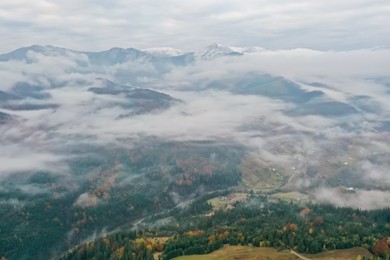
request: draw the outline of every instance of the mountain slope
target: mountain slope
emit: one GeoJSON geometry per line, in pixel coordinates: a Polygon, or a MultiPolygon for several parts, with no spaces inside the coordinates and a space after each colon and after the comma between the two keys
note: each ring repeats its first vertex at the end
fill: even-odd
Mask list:
{"type": "Polygon", "coordinates": [[[160,47],[158,48],[152,48],[142,49],[143,52],[151,54],[157,57],[169,57],[180,56],[184,54],[185,53],[181,50],[173,48],[167,47],[160,47]]]}
{"type": "Polygon", "coordinates": [[[111,65],[134,61],[142,61],[153,62],[155,61],[155,57],[149,54],[139,50],[132,48],[125,49],[121,48],[113,48],[107,51],[95,52],[89,52],[85,53],[88,57],[91,64],[98,65],[111,65]]]}
{"type": "Polygon", "coordinates": [[[0,125],[6,123],[11,117],[10,115],[2,112],[0,112],[0,125]]]}
{"type": "Polygon", "coordinates": [[[194,53],[194,57],[197,59],[202,60],[209,60],[220,57],[227,56],[238,56],[243,55],[242,53],[235,51],[232,49],[226,46],[216,43],[213,44],[203,49],[199,50],[194,53]]]}
{"type": "Polygon", "coordinates": [[[130,110],[128,114],[124,114],[119,117],[129,116],[131,115],[148,113],[154,111],[160,111],[166,109],[175,104],[181,101],[161,92],[155,91],[149,89],[135,88],[131,88],[117,84],[111,81],[102,79],[101,81],[102,85],[101,87],[92,87],[88,89],[88,91],[98,95],[105,95],[122,96],[126,98],[127,103],[118,103],[117,105],[130,110]]]}

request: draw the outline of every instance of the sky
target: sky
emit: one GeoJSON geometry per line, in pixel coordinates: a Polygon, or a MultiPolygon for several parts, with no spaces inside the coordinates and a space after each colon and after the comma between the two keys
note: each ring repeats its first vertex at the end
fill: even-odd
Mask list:
{"type": "Polygon", "coordinates": [[[70,0],[66,1],[54,0],[0,0],[0,52],[5,53],[20,47],[35,44],[45,45],[49,44],[79,50],[104,50],[113,47],[125,47],[146,48],[168,46],[188,51],[195,50],[216,42],[231,46],[259,46],[271,49],[307,48],[321,50],[345,50],[369,48],[380,46],[390,46],[390,0],[357,0],[349,1],[329,0],[325,1],[303,0],[279,0],[275,1],[257,0],[200,0],[196,1],[178,0],[155,1],[149,0],[114,0],[110,1],[96,0],[70,0]]]}

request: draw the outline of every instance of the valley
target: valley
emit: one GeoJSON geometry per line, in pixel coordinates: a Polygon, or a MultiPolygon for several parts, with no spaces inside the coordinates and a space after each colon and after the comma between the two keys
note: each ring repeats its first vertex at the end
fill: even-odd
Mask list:
{"type": "MultiPolygon", "coordinates": [[[[386,125],[390,111],[387,100],[388,88],[385,73],[375,80],[369,75],[357,78],[343,70],[336,76],[316,67],[308,74],[300,74],[299,67],[291,66],[297,72],[291,76],[280,67],[268,65],[271,58],[281,63],[290,62],[274,51],[256,48],[249,52],[214,43],[203,49],[185,53],[168,49],[140,50],[132,48],[113,48],[105,51],[83,52],[52,46],[33,45],[0,55],[0,75],[7,79],[0,87],[0,215],[0,255],[10,259],[88,259],[95,255],[98,259],[136,258],[151,259],[156,252],[164,260],[175,256],[210,253],[211,257],[241,244],[239,255],[249,251],[265,250],[270,254],[285,254],[286,259],[297,257],[284,251],[290,247],[300,254],[311,254],[358,247],[377,255],[375,246],[389,235],[390,182],[388,176],[390,150],[389,130],[386,125]],[[354,93],[349,90],[351,84],[369,86],[354,93]],[[313,213],[301,218],[300,213],[306,208],[313,213]]],[[[388,55],[388,50],[365,50],[363,55],[388,55]]],[[[301,50],[288,50],[288,54],[299,62],[301,50]]],[[[328,53],[317,52],[316,60],[328,59],[328,53]]],[[[345,53],[355,59],[360,53],[345,53]]]]}

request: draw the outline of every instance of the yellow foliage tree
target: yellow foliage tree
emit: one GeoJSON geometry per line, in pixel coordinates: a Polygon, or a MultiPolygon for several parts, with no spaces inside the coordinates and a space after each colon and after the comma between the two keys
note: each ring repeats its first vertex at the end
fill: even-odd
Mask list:
{"type": "Polygon", "coordinates": [[[215,235],[213,234],[209,236],[208,239],[209,243],[214,243],[215,241],[215,235]]]}

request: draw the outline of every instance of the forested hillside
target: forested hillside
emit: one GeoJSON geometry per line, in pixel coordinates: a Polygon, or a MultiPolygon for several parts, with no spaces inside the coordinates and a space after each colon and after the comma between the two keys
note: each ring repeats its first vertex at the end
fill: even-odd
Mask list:
{"type": "Polygon", "coordinates": [[[390,233],[390,209],[367,211],[348,208],[338,208],[328,205],[311,204],[306,206],[279,201],[271,203],[265,196],[251,195],[246,201],[238,202],[229,209],[211,211],[211,206],[208,202],[209,196],[199,200],[186,209],[180,211],[176,210],[171,211],[169,215],[177,220],[152,229],[115,233],[77,247],[64,255],[60,259],[89,259],[94,257],[98,259],[153,259],[153,253],[162,252],[159,258],[168,260],[181,255],[206,254],[214,251],[226,245],[241,245],[257,247],[273,247],[279,249],[291,249],[299,253],[312,254],[337,249],[345,249],[355,247],[362,247],[369,250],[379,257],[388,257],[390,252],[387,237],[390,233]],[[168,241],[162,242],[161,237],[169,237],[168,241]]]}

